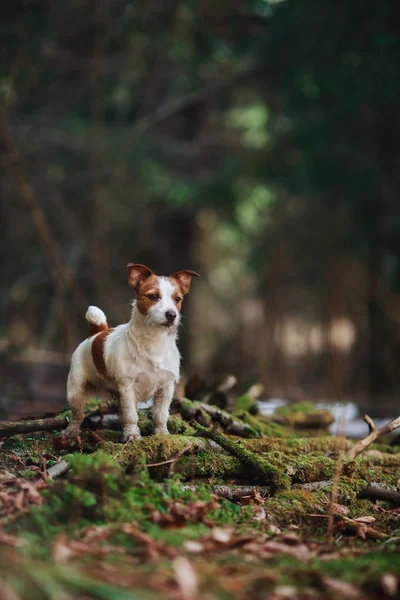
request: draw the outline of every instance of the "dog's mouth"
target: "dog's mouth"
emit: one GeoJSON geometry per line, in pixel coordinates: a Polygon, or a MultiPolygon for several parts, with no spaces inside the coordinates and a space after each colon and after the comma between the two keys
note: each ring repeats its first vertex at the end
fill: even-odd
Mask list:
{"type": "Polygon", "coordinates": [[[172,322],[166,321],[161,324],[161,325],[166,328],[172,328],[175,324],[175,322],[172,322]]]}

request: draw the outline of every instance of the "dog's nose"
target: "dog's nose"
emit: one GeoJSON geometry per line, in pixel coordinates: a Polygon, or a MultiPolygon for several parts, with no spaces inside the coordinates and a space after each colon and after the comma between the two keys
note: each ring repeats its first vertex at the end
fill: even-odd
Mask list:
{"type": "Polygon", "coordinates": [[[172,323],[175,320],[176,316],[177,316],[175,311],[169,311],[171,310],[167,311],[166,310],[165,316],[168,322],[172,323]]]}

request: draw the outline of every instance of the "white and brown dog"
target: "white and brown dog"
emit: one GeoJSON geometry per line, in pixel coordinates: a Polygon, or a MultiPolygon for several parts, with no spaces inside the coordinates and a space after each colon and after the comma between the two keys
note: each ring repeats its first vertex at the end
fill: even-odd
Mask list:
{"type": "Polygon", "coordinates": [[[176,343],[181,308],[184,295],[189,292],[192,276],[199,277],[192,269],[179,271],[168,277],[158,276],[150,269],[143,265],[129,263],[128,268],[128,281],[137,293],[130,321],[113,329],[108,327],[106,317],[98,307],[90,306],[85,316],[89,323],[89,338],[82,342],[73,354],[67,385],[67,397],[72,413],[72,419],[64,434],[69,437],[77,436],[84,417],[85,403],[89,395],[103,395],[109,391],[119,396],[124,441],[139,437],[137,403],[153,397],[152,415],[155,433],[168,433],[167,424],[169,409],[175,386],[179,378],[180,356],[176,343]]]}

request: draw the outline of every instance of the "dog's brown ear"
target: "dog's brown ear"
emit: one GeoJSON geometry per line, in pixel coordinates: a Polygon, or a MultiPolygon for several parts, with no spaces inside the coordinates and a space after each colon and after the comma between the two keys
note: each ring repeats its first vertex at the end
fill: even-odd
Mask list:
{"type": "Polygon", "coordinates": [[[192,277],[200,277],[199,274],[192,270],[182,270],[175,273],[170,277],[176,280],[181,290],[182,294],[187,294],[189,291],[192,277]]]}
{"type": "Polygon", "coordinates": [[[136,290],[137,290],[141,282],[145,280],[149,277],[154,274],[152,270],[144,265],[138,264],[129,263],[127,266],[128,270],[128,283],[136,290]]]}

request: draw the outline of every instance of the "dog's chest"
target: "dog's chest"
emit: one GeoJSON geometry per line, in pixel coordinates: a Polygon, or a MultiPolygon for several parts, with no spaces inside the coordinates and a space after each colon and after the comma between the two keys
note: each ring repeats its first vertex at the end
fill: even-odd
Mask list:
{"type": "Polygon", "coordinates": [[[150,348],[144,348],[138,353],[136,362],[134,369],[136,372],[136,379],[138,387],[142,390],[144,394],[154,391],[156,388],[161,387],[164,383],[178,380],[179,376],[179,370],[180,356],[175,343],[167,346],[154,346],[150,348]]]}
{"type": "Polygon", "coordinates": [[[167,383],[174,379],[170,372],[166,371],[156,372],[146,371],[148,372],[142,372],[137,376],[135,384],[137,394],[140,400],[146,400],[155,393],[156,390],[161,388],[167,383]]]}

